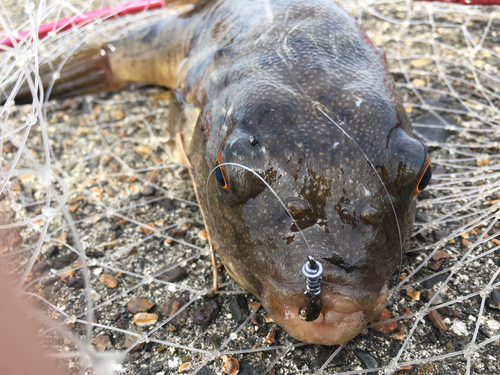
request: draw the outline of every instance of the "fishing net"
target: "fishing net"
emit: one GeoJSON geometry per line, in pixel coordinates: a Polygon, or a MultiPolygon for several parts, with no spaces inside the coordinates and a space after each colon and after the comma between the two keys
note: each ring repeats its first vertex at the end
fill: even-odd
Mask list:
{"type": "MultiPolygon", "coordinates": [[[[435,172],[431,185],[419,196],[414,234],[384,318],[345,345],[331,347],[303,344],[293,339],[268,318],[255,297],[240,289],[228,275],[221,272],[217,319],[206,327],[194,324],[198,308],[208,304],[205,294],[211,287],[211,266],[207,238],[186,167],[170,161],[170,139],[165,132],[169,108],[169,91],[154,87],[135,86],[122,91],[49,102],[38,90],[38,68],[44,63],[68,57],[83,45],[116,39],[135,28],[176,11],[163,7],[117,17],[121,9],[113,1],[52,0],[21,4],[5,1],[0,2],[0,19],[3,37],[0,56],[0,86],[3,103],[0,112],[0,257],[15,280],[20,296],[37,309],[31,314],[43,323],[43,336],[63,372],[105,374],[163,374],[178,373],[219,374],[233,357],[239,362],[239,374],[339,374],[379,373],[460,374],[499,373],[500,341],[499,293],[500,203],[500,8],[406,1],[344,1],[343,6],[358,20],[377,47],[382,47],[418,137],[428,146],[435,172]],[[13,96],[26,77],[35,96],[32,105],[14,105],[13,96]],[[109,6],[116,8],[87,17],[82,14],[109,6]],[[40,27],[47,35],[33,38],[40,27]],[[49,29],[39,26],[56,21],[49,29]]],[[[61,65],[51,65],[55,79],[61,65]]]]}

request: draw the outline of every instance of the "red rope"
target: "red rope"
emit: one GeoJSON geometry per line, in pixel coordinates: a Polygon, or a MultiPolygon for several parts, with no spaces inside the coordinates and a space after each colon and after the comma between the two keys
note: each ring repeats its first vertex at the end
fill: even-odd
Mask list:
{"type": "Polygon", "coordinates": [[[417,0],[415,1],[432,2],[439,2],[452,3],[464,5],[500,5],[500,0],[417,0]]]}
{"type": "MultiPolygon", "coordinates": [[[[102,18],[108,16],[120,16],[128,14],[135,13],[145,10],[155,9],[164,6],[163,0],[138,0],[114,6],[112,6],[84,13],[80,15],[64,18],[52,23],[44,24],[39,27],[38,34],[38,38],[42,38],[52,31],[58,32],[66,30],[81,23],[88,23],[98,18],[102,18]]],[[[419,1],[431,2],[436,1],[468,5],[500,5],[500,0],[416,0],[419,1]]],[[[6,37],[0,40],[0,45],[12,47],[14,41],[19,42],[22,38],[31,33],[31,30],[23,30],[16,36],[12,36],[6,37]]]]}
{"type": "MultiPolygon", "coordinates": [[[[102,18],[112,16],[120,16],[139,12],[145,10],[151,10],[165,6],[163,0],[138,0],[130,2],[100,9],[61,19],[55,22],[41,25],[38,31],[38,38],[42,38],[52,31],[58,32],[66,30],[76,25],[83,23],[88,23],[98,18],[102,18]]],[[[9,36],[0,40],[0,45],[4,45],[12,48],[14,41],[19,42],[22,38],[31,33],[31,30],[23,30],[15,36],[9,36]]]]}

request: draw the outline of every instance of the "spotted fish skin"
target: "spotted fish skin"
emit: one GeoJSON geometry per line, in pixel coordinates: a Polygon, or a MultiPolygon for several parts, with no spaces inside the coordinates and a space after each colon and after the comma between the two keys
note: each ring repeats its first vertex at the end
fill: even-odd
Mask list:
{"type": "Polygon", "coordinates": [[[200,206],[214,247],[229,274],[243,287],[261,299],[268,313],[292,336],[302,341],[328,345],[341,344],[353,338],[384,309],[391,277],[398,267],[413,225],[416,189],[430,164],[424,145],[412,137],[412,126],[398,96],[383,53],[376,49],[352,17],[331,0],[213,0],[200,2],[193,10],[180,16],[172,17],[105,46],[106,75],[115,89],[131,82],[155,83],[172,89],[170,133],[180,139],[194,170],[193,174],[200,206]],[[302,322],[298,313],[305,305],[305,278],[300,271],[309,254],[323,266],[321,289],[322,312],[314,322],[302,322]]]}
{"type": "Polygon", "coordinates": [[[426,165],[427,154],[422,144],[413,138],[411,124],[397,94],[383,55],[376,49],[352,17],[331,1],[288,1],[268,1],[214,2],[196,31],[189,54],[181,66],[174,103],[179,110],[173,112],[172,126],[176,132],[187,134],[186,148],[195,170],[200,202],[214,246],[229,273],[246,289],[262,299],[264,306],[289,333],[303,341],[325,344],[340,344],[357,335],[384,307],[391,276],[398,266],[412,228],[415,205],[414,190],[426,165]],[[304,304],[305,279],[300,272],[309,254],[323,264],[322,300],[324,308],[322,320],[312,323],[301,322],[296,316],[304,304]],[[283,206],[259,177],[234,163],[240,164],[254,171],[263,178],[291,211],[303,237],[283,206]],[[214,169],[217,159],[219,164],[227,163],[223,172],[228,185],[222,187],[214,169]],[[181,109],[200,111],[196,121],[186,121],[181,109]]]}

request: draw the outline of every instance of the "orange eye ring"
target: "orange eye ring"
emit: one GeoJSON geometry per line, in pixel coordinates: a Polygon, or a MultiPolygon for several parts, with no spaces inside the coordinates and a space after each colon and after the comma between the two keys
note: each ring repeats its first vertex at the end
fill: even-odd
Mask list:
{"type": "Polygon", "coordinates": [[[220,153],[219,153],[216,159],[214,166],[215,169],[214,172],[215,177],[219,185],[224,191],[229,193],[229,186],[227,176],[223,162],[222,154],[220,153]]]}
{"type": "Polygon", "coordinates": [[[432,178],[432,170],[430,158],[427,154],[427,156],[424,167],[422,173],[419,179],[419,181],[412,194],[413,197],[425,189],[430,182],[432,178]]]}

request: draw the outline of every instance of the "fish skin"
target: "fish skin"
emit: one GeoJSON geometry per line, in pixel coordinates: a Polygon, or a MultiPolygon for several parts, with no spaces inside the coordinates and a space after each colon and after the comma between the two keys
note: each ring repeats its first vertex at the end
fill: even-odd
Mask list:
{"type": "MultiPolygon", "coordinates": [[[[169,133],[178,134],[193,170],[194,185],[213,247],[222,260],[228,273],[243,287],[261,299],[268,313],[292,336],[306,342],[329,345],[341,344],[353,338],[383,310],[389,289],[389,280],[398,267],[413,226],[416,187],[430,162],[424,146],[414,138],[411,124],[398,96],[383,54],[377,50],[353,18],[332,1],[324,0],[211,0],[202,2],[187,14],[169,18],[136,32],[122,40],[106,44],[101,71],[110,89],[117,89],[131,82],[153,83],[172,88],[169,133]],[[321,296],[323,309],[320,320],[310,323],[299,320],[298,312],[305,304],[306,280],[300,271],[309,254],[323,265],[321,296]],[[215,168],[217,161],[221,167],[220,174],[215,168]]],[[[69,61],[67,70],[61,72],[62,81],[74,68],[69,61]]]]}
{"type": "Polygon", "coordinates": [[[398,266],[413,226],[415,200],[412,194],[427,163],[427,154],[422,144],[413,138],[411,124],[397,94],[384,58],[350,16],[331,1],[297,1],[239,2],[217,1],[195,33],[189,55],[181,65],[173,103],[172,132],[185,134],[187,153],[196,173],[199,200],[213,245],[231,276],[243,287],[262,299],[264,307],[289,334],[303,341],[330,345],[343,343],[356,336],[384,307],[390,278],[398,266]],[[336,312],[345,314],[329,328],[345,323],[349,327],[340,334],[309,334],[307,330],[325,330],[324,326],[303,325],[296,320],[297,311],[305,305],[304,293],[306,281],[300,270],[310,254],[324,265],[322,294],[334,295],[333,302],[324,302],[336,312]],[[258,173],[284,202],[304,207],[297,215],[297,222],[310,247],[306,244],[284,208],[258,177],[236,165],[225,165],[229,193],[219,186],[213,171],[217,158],[226,163],[238,163],[258,173]],[[200,114],[195,123],[181,113],[192,113],[194,106],[200,114]],[[349,314],[363,314],[353,323],[347,322],[349,314]],[[259,141],[254,147],[250,142],[250,135],[259,141]]]}

